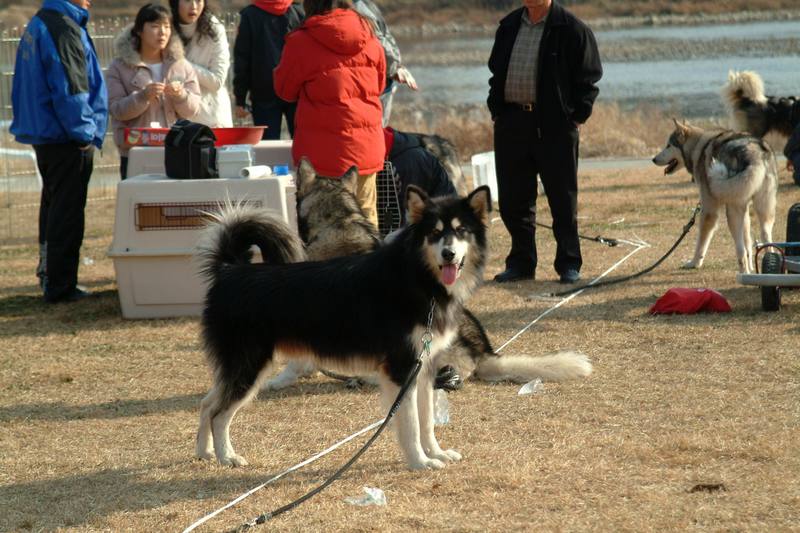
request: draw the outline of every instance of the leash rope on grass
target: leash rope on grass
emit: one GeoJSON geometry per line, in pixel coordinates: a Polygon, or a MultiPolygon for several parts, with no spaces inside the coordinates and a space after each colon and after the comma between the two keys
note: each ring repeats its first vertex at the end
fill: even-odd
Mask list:
{"type": "Polygon", "coordinates": [[[646,274],[652,271],[671,255],[689,232],[694,224],[698,213],[700,212],[701,206],[697,205],[694,209],[688,222],[684,226],[681,235],[665,254],[654,263],[648,267],[641,271],[628,276],[612,279],[597,283],[592,282],[588,284],[563,291],[547,294],[547,296],[554,297],[560,297],[569,295],[590,288],[594,288],[616,284],[631,280],[646,274]]]}

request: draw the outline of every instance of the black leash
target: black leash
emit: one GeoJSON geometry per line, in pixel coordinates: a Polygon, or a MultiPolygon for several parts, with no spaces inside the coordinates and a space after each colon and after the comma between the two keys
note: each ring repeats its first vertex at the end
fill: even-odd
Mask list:
{"type": "MultiPolygon", "coordinates": [[[[578,234],[579,238],[596,242],[606,245],[610,247],[615,247],[619,245],[619,241],[617,239],[599,236],[594,237],[578,234]]],[[[545,228],[552,230],[553,228],[552,226],[537,222],[533,223],[537,226],[545,228]]]]}
{"type": "Polygon", "coordinates": [[[624,282],[644,275],[650,272],[660,265],[665,259],[671,255],[689,232],[695,222],[697,214],[700,212],[700,205],[695,207],[689,220],[683,228],[682,233],[677,240],[665,254],[652,265],[641,271],[631,275],[586,285],[555,293],[551,293],[546,295],[552,297],[560,297],[572,294],[588,288],[595,288],[624,282]]]}
{"type": "Polygon", "coordinates": [[[399,392],[386,417],[376,431],[360,449],[354,454],[352,458],[325,481],[299,498],[271,512],[264,513],[234,529],[228,531],[228,533],[239,533],[250,529],[293,509],[322,491],[335,481],[358,460],[363,453],[373,444],[384,430],[398,409],[406,393],[413,383],[421,369],[423,364],[422,355],[430,355],[430,347],[432,340],[431,328],[436,301],[432,301],[428,319],[427,330],[423,337],[423,353],[417,357],[414,365],[399,392]]]}

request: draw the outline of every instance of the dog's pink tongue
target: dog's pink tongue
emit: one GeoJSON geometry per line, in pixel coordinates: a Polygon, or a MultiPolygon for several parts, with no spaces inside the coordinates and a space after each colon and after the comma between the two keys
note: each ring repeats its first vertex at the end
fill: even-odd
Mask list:
{"type": "Polygon", "coordinates": [[[453,264],[442,265],[442,280],[445,285],[451,285],[455,283],[457,275],[457,266],[453,264]]]}

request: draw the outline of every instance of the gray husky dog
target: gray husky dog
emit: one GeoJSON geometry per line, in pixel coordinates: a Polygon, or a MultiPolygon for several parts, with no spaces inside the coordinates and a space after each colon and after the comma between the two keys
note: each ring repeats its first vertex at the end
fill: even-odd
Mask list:
{"type": "Polygon", "coordinates": [[[664,174],[671,174],[684,166],[699,187],[701,208],[698,237],[693,259],[685,264],[683,268],[701,268],[721,210],[725,209],[729,228],[734,241],[740,272],[749,273],[752,267],[749,207],[751,203],[759,221],[761,242],[771,242],[777,198],[777,165],[773,152],[764,141],[749,134],[727,130],[706,131],[685,122],[680,123],[674,119],[675,129],[663,150],[653,158],[654,164],[665,167],[664,174]]]}
{"type": "MultiPolygon", "coordinates": [[[[337,257],[370,253],[382,245],[378,231],[363,214],[352,192],[358,172],[354,167],[337,180],[317,176],[309,161],[301,160],[297,175],[297,216],[300,235],[305,244],[308,260],[319,261],[337,257]]],[[[496,354],[483,327],[475,316],[463,307],[458,322],[458,333],[450,347],[439,357],[440,367],[451,366],[459,378],[456,387],[471,376],[484,381],[508,381],[523,383],[537,378],[556,382],[588,376],[593,368],[585,355],[573,352],[563,352],[537,357],[530,357],[496,354]]],[[[317,368],[313,362],[294,359],[288,362],[281,373],[265,383],[264,388],[274,390],[285,388],[295,383],[297,379],[315,373],[317,368]]],[[[357,380],[372,382],[362,377],[357,380]]],[[[386,302],[387,307],[393,302],[386,302]]]]}

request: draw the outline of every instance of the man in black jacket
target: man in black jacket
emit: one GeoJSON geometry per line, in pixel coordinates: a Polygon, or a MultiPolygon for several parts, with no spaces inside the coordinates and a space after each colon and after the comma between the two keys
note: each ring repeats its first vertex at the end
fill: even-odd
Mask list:
{"type": "Polygon", "coordinates": [[[534,278],[537,260],[534,236],[538,173],[543,184],[553,219],[553,230],[557,245],[554,267],[562,283],[573,283],[579,280],[582,263],[577,225],[577,168],[579,137],[578,127],[589,118],[598,90],[596,84],[603,74],[595,39],[590,29],[567,10],[551,0],[523,0],[523,6],[501,20],[489,61],[490,72],[488,105],[494,124],[494,145],[501,217],[512,238],[511,250],[506,259],[506,270],[494,277],[496,282],[506,282],[534,278]]]}
{"type": "Polygon", "coordinates": [[[254,0],[252,4],[244,8],[240,13],[240,22],[234,45],[233,90],[235,101],[235,113],[238,118],[246,118],[249,113],[247,99],[249,94],[251,110],[254,124],[268,126],[262,135],[264,139],[275,140],[280,138],[282,121],[285,115],[290,136],[294,134],[294,115],[297,104],[283,101],[275,95],[273,83],[273,70],[279,62],[283,48],[285,35],[291,30],[299,26],[304,18],[304,11],[301,5],[290,0],[254,0]]]}

